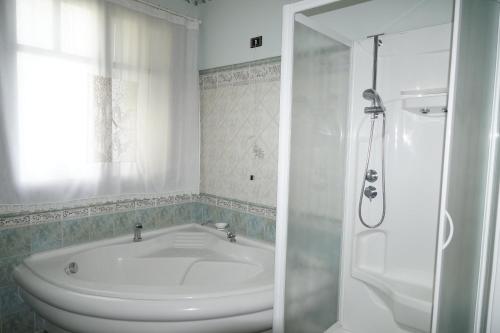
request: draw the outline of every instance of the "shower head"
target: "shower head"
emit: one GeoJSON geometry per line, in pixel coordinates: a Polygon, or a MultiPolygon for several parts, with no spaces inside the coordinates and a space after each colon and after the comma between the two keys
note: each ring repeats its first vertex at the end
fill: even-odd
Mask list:
{"type": "Polygon", "coordinates": [[[367,100],[371,100],[373,101],[378,97],[378,93],[373,89],[370,88],[363,91],[363,98],[365,98],[367,100]]]}
{"type": "Polygon", "coordinates": [[[364,112],[377,115],[377,114],[385,112],[385,108],[381,98],[380,97],[376,90],[370,88],[363,91],[363,98],[372,102],[372,105],[369,107],[365,107],[364,112]]]}

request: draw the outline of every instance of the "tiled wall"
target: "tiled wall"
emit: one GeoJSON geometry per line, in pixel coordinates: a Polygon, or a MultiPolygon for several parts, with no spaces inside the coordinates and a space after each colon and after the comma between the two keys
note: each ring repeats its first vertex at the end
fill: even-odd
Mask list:
{"type": "Polygon", "coordinates": [[[200,72],[201,95],[201,183],[200,187],[202,192],[233,199],[276,207],[278,139],[280,77],[280,57],[203,71],[200,72]]]}
{"type": "Polygon", "coordinates": [[[43,319],[37,317],[17,295],[17,290],[11,274],[14,267],[30,254],[52,249],[128,234],[132,237],[134,224],[138,222],[142,223],[146,231],[179,224],[198,223],[209,220],[227,222],[237,234],[274,243],[275,231],[275,210],[270,207],[250,205],[246,203],[207,195],[182,195],[169,198],[144,199],[128,201],[129,210],[123,210],[123,202],[106,203],[97,206],[72,208],[73,212],[80,211],[80,214],[68,214],[67,210],[39,213],[35,212],[14,217],[0,217],[4,224],[0,229],[0,333],[40,332],[44,327],[43,319]],[[49,215],[53,217],[50,221],[38,222],[49,215]]]}

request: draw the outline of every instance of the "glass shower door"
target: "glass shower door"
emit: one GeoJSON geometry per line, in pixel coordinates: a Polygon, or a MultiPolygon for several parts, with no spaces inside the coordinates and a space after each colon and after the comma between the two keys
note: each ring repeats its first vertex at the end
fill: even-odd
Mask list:
{"type": "Polygon", "coordinates": [[[449,240],[447,246],[440,246],[442,253],[441,261],[438,255],[437,278],[438,301],[434,313],[433,333],[485,332],[486,310],[488,300],[489,270],[491,263],[492,236],[494,232],[498,186],[498,110],[495,91],[499,89],[496,75],[500,3],[493,1],[480,1],[464,0],[458,1],[455,20],[459,20],[455,26],[457,51],[455,75],[455,86],[453,108],[450,113],[451,119],[451,135],[448,167],[447,184],[444,196],[449,226],[444,233],[449,240]]]}
{"type": "Polygon", "coordinates": [[[284,321],[285,332],[323,332],[337,321],[339,297],[340,260],[343,211],[347,136],[347,124],[349,105],[350,59],[351,48],[303,24],[296,21],[294,28],[292,109],[291,114],[291,136],[288,209],[284,321]]]}

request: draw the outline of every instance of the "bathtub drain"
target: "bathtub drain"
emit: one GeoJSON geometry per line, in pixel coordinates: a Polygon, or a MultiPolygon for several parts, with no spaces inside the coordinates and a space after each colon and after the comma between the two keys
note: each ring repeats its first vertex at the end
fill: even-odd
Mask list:
{"type": "Polygon", "coordinates": [[[69,274],[74,274],[78,272],[78,266],[76,262],[72,262],[68,264],[65,269],[66,274],[71,275],[69,274]]]}

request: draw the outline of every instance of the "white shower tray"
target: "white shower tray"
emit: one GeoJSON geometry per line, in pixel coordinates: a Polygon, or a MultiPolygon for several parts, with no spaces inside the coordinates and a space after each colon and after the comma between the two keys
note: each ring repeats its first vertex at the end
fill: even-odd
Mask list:
{"type": "Polygon", "coordinates": [[[385,273],[380,273],[368,271],[361,268],[353,268],[352,273],[353,277],[382,293],[384,299],[384,303],[391,309],[394,319],[398,324],[415,329],[422,332],[429,332],[430,330],[432,307],[432,286],[427,286],[419,284],[385,273]]]}

